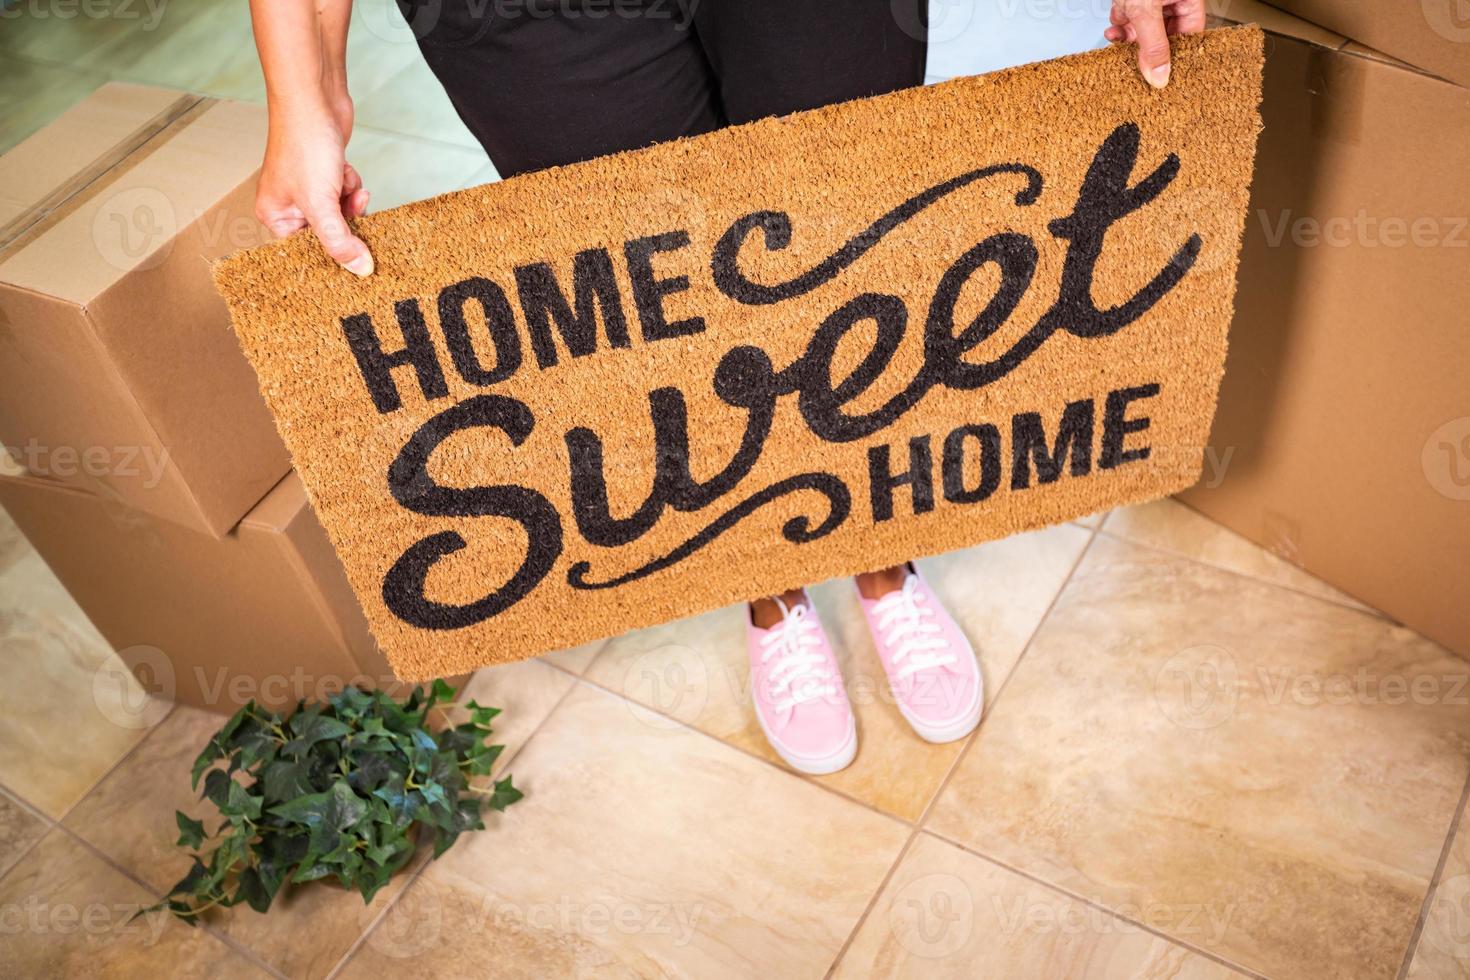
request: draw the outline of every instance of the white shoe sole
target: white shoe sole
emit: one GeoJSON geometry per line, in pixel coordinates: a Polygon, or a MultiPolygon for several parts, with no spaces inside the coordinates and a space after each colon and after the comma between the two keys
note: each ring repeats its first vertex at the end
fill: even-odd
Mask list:
{"type": "Polygon", "coordinates": [[[955,741],[964,738],[978,726],[983,706],[983,696],[976,698],[973,705],[960,717],[953,721],[935,725],[915,719],[900,703],[899,710],[912,729],[925,741],[935,744],[941,744],[955,741]]]}
{"type": "Polygon", "coordinates": [[[760,711],[756,709],[757,719],[769,745],[787,765],[799,772],[810,775],[826,775],[845,769],[855,758],[857,743],[855,723],[850,722],[849,730],[846,737],[837,750],[825,756],[806,756],[794,753],[784,748],[772,735],[760,711]]]}
{"type": "Polygon", "coordinates": [[[971,703],[962,714],[953,720],[936,724],[922,721],[911,715],[901,702],[896,703],[900,712],[911,727],[925,741],[935,744],[943,744],[964,738],[978,726],[984,707],[984,679],[979,667],[978,658],[967,642],[966,650],[976,664],[977,685],[971,703]]]}

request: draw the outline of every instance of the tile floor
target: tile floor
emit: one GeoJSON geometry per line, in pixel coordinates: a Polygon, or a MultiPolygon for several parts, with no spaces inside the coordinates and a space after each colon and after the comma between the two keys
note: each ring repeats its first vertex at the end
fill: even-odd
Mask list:
{"type": "Polygon", "coordinates": [[[983,725],[965,742],[933,747],[913,737],[884,693],[871,641],[857,628],[848,583],[823,583],[813,595],[835,632],[863,738],[855,765],[833,777],[803,778],[784,768],[758,735],[741,673],[737,610],[725,610],[473,676],[469,695],[501,706],[502,766],[529,795],[434,863],[421,856],[370,904],[328,885],[299,889],[265,917],[241,909],[193,930],[164,918],[130,918],[183,871],[171,811],[202,812],[188,789],[187,763],[220,719],[180,706],[140,731],[101,641],[28,545],[0,514],[0,957],[16,976],[72,973],[371,977],[409,965],[424,975],[568,976],[785,976],[1441,978],[1470,975],[1470,829],[1462,829],[1470,764],[1470,665],[1171,501],[1160,501],[930,559],[924,569],[979,647],[990,693],[983,725]]]}
{"type": "MultiPolygon", "coordinates": [[[[1470,666],[1174,502],[1161,501],[928,560],[924,568],[980,650],[989,688],[987,718],[965,742],[932,747],[912,736],[889,701],[846,583],[825,583],[814,596],[833,628],[858,712],[863,747],[849,771],[818,779],[791,774],[766,747],[748,707],[733,609],[475,675],[471,694],[501,707],[502,762],[528,798],[436,862],[419,859],[369,906],[329,885],[298,890],[267,917],[243,911],[192,929],[164,917],[131,918],[180,872],[172,810],[194,811],[185,764],[219,720],[185,707],[138,713],[140,692],[15,528],[0,514],[0,962],[6,975],[363,977],[410,967],[418,974],[519,976],[1446,977],[1470,975],[1470,827],[1463,826],[1470,757],[1470,666]]],[[[11,0],[0,6],[0,63],[16,96],[0,102],[1,151],[111,77],[224,96],[261,99],[243,1],[11,0]]],[[[359,117],[352,153],[381,207],[492,179],[495,173],[426,71],[387,0],[358,0],[350,56],[359,117]]],[[[955,0],[937,0],[944,29],[930,67],[941,73],[969,70],[993,12],[955,0]]]]}

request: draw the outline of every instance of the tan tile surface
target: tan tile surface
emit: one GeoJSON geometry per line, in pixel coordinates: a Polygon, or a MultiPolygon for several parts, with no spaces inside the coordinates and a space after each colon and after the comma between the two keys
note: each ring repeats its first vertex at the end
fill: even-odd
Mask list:
{"type": "Polygon", "coordinates": [[[0,792],[0,876],[23,857],[25,853],[43,837],[49,828],[48,823],[5,793],[0,792]]]}
{"type": "Polygon", "coordinates": [[[1470,729],[1466,663],[1379,618],[1103,536],[1094,543],[931,815],[931,830],[1109,907],[1147,908],[1158,927],[1173,935],[1199,914],[1228,923],[1219,941],[1198,944],[1252,970],[1301,977],[1391,977],[1400,964],[1465,779],[1470,729]]]}
{"type": "MultiPolygon", "coordinates": [[[[612,639],[586,675],[592,680],[773,762],[782,764],[767,742],[751,705],[742,605],[612,639]]],[[[926,560],[920,567],[979,652],[989,700],[1000,688],[1088,540],[1088,531],[1067,524],[926,560]]],[[[817,780],[905,819],[917,819],[950,768],[963,742],[932,746],[915,735],[894,704],[849,578],[820,584],[810,591],[836,650],[857,716],[859,755],[848,769],[817,780]]]]}
{"type": "Polygon", "coordinates": [[[1470,976],[1470,815],[1462,815],[1433,896],[1425,922],[1407,974],[1409,980],[1448,980],[1470,976]]]}
{"type": "MultiPolygon", "coordinates": [[[[0,507],[0,575],[30,552],[30,545],[8,514],[0,507]]],[[[4,467],[5,463],[4,459],[0,459],[0,467],[4,467]]]]}
{"type": "MultiPolygon", "coordinates": [[[[1069,978],[1155,978],[1173,980],[1211,980],[1243,976],[1213,960],[1161,938],[1135,924],[1064,895],[927,834],[920,834],[893,874],[834,973],[837,978],[895,977],[936,978],[1069,978]]],[[[1209,930],[1213,924],[1201,920],[1200,929],[1209,930]]]]}
{"type": "Polygon", "coordinates": [[[601,691],[581,686],[567,698],[514,762],[528,797],[427,868],[349,963],[344,976],[377,978],[411,967],[437,977],[482,974],[492,965],[497,976],[818,976],[827,969],[909,833],[903,825],[789,776],[694,731],[643,724],[625,704],[601,691]]]}
{"type": "Polygon", "coordinates": [[[0,574],[0,782],[46,815],[58,818],[73,804],[144,735],[148,723],[163,713],[151,710],[145,693],[119,661],[37,554],[29,550],[0,574]]]}
{"type": "Polygon", "coordinates": [[[170,978],[263,977],[268,975],[205,930],[188,926],[161,912],[134,920],[134,914],[154,901],[149,892],[120,873],[64,832],[54,829],[0,881],[0,909],[6,910],[6,930],[0,956],[7,977],[47,977],[170,978]]]}
{"type": "Polygon", "coordinates": [[[572,648],[543,655],[539,659],[580,675],[585,673],[588,667],[604,646],[606,641],[598,640],[572,648]]]}
{"type": "Polygon", "coordinates": [[[1282,559],[1173,499],[1164,499],[1112,511],[1102,528],[1106,533],[1135,542],[1168,550],[1202,562],[1362,609],[1368,607],[1298,567],[1282,559]]]}

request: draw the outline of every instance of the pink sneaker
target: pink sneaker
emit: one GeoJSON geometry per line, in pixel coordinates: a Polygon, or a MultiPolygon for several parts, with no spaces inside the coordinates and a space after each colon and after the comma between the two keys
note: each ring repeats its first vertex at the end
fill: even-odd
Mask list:
{"type": "Polygon", "coordinates": [[[868,626],[900,710],[917,734],[931,743],[944,743],[962,738],[977,727],[983,707],[983,677],[971,645],[911,562],[903,587],[873,600],[858,595],[868,626]]]}
{"type": "Polygon", "coordinates": [[[810,601],[789,609],[777,598],[784,619],[769,630],[755,626],[747,610],[747,635],[755,712],[770,745],[793,769],[812,775],[833,773],[846,767],[854,759],[857,741],[854,718],[827,635],[810,601]]]}

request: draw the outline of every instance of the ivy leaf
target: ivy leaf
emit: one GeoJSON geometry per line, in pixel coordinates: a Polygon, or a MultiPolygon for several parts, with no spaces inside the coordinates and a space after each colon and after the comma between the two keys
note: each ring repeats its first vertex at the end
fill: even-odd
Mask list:
{"type": "Polygon", "coordinates": [[[303,717],[299,715],[293,718],[290,728],[294,737],[288,741],[281,751],[289,755],[300,756],[309,748],[319,742],[341,738],[350,732],[350,727],[339,719],[318,715],[309,714],[303,717]]]}
{"type": "Polygon", "coordinates": [[[212,738],[196,758],[191,769],[191,788],[197,790],[200,778],[206,769],[216,761],[224,756],[224,751],[216,738],[212,738]]]}
{"type": "Polygon", "coordinates": [[[471,724],[487,728],[492,720],[502,711],[498,708],[482,706],[472,699],[466,705],[471,714],[471,724]]]}
{"type": "Polygon", "coordinates": [[[262,771],[261,782],[266,799],[278,801],[290,800],[314,792],[311,777],[311,766],[309,762],[290,759],[274,759],[265,765],[262,771]]]}
{"type": "Polygon", "coordinates": [[[202,844],[206,834],[203,822],[189,817],[181,811],[176,811],[176,823],[180,831],[180,836],[176,844],[179,846],[197,850],[202,844]]]}
{"type": "Polygon", "coordinates": [[[267,889],[256,868],[249,868],[240,875],[236,892],[233,898],[232,904],[243,901],[256,911],[262,913],[268,910],[274,895],[267,889]]]}
{"type": "Polygon", "coordinates": [[[431,706],[437,703],[447,703],[453,700],[456,690],[440,677],[432,682],[426,706],[431,706]]]}
{"type": "Polygon", "coordinates": [[[523,798],[523,793],[512,786],[512,777],[508,776],[494,783],[493,792],[486,803],[493,809],[501,812],[507,807],[523,798]]]}

